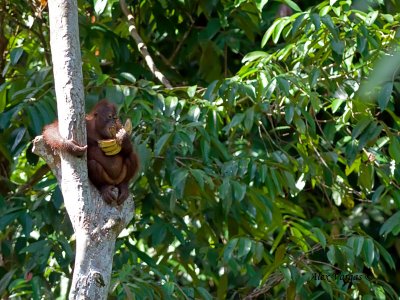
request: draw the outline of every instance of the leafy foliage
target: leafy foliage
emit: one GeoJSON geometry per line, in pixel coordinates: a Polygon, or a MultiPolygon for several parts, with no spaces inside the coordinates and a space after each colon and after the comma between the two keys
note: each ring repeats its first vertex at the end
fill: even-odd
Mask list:
{"type": "MultiPolygon", "coordinates": [[[[170,79],[184,85],[168,91],[150,81],[151,75],[142,65],[116,1],[80,2],[82,47],[88,110],[99,98],[106,97],[119,104],[122,118],[131,118],[135,131],[133,139],[142,162],[141,174],[132,186],[137,205],[137,218],[117,239],[111,298],[116,299],[220,299],[318,298],[346,299],[360,297],[386,299],[398,298],[398,247],[400,194],[399,189],[400,140],[397,30],[400,16],[391,11],[392,6],[369,0],[370,6],[350,1],[303,2],[300,8],[294,1],[283,1],[290,14],[276,19],[282,5],[265,1],[227,1],[171,2],[142,1],[135,9],[141,34],[158,59],[157,63],[170,79]]],[[[0,228],[1,233],[0,294],[38,299],[42,296],[66,298],[74,255],[72,230],[62,204],[62,197],[53,177],[30,152],[30,140],[56,116],[50,69],[41,53],[46,47],[47,31],[37,29],[46,23],[37,17],[30,28],[15,29],[10,25],[5,28],[8,45],[4,83],[0,86],[0,150],[5,166],[8,190],[1,191],[0,228]],[[42,39],[31,39],[34,29],[42,39]]],[[[18,22],[26,24],[26,7],[16,0],[7,8],[21,17],[18,22]]]]}

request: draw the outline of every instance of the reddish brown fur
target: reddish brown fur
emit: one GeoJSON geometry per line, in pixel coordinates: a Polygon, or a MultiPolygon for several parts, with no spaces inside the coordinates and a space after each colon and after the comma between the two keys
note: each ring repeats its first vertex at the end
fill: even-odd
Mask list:
{"type": "Polygon", "coordinates": [[[71,140],[67,140],[61,137],[58,128],[58,121],[56,121],[44,127],[43,132],[44,141],[49,145],[50,145],[53,150],[61,150],[66,151],[76,156],[81,156],[85,153],[87,146],[79,146],[75,141],[71,140]]]}
{"type": "MultiPolygon", "coordinates": [[[[128,187],[129,182],[134,176],[138,170],[139,164],[138,157],[134,151],[129,137],[126,133],[122,141],[121,150],[117,155],[110,156],[106,156],[98,145],[98,140],[115,138],[115,132],[122,128],[121,124],[117,116],[115,105],[110,103],[106,100],[101,100],[86,117],[87,135],[87,154],[89,178],[101,193],[104,200],[110,205],[114,200],[119,204],[123,203],[129,194],[128,187]],[[112,191],[118,187],[118,196],[112,191]]],[[[82,147],[78,145],[72,140],[66,140],[61,137],[58,131],[58,123],[57,121],[44,128],[43,134],[45,142],[54,149],[65,151],[77,156],[82,155],[86,149],[86,146],[82,147]]]]}

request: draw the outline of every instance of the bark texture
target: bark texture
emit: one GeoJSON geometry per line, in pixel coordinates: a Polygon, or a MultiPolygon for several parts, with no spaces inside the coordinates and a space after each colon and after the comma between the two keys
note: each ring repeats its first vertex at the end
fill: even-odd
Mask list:
{"type": "MultiPolygon", "coordinates": [[[[123,205],[116,207],[107,205],[102,199],[100,194],[94,186],[89,183],[88,177],[86,156],[80,158],[74,157],[66,153],[54,153],[44,142],[41,135],[34,140],[34,152],[44,158],[57,178],[63,194],[65,206],[74,228],[76,239],[76,254],[74,272],[69,299],[91,299],[96,300],[107,299],[111,276],[113,255],[117,236],[133,217],[134,205],[132,197],[125,201],[123,205]]],[[[53,0],[48,2],[50,19],[50,39],[57,104],[60,134],[65,138],[74,140],[82,145],[86,145],[86,126],[85,121],[84,98],[78,24],[78,9],[76,0],[53,0]]]]}

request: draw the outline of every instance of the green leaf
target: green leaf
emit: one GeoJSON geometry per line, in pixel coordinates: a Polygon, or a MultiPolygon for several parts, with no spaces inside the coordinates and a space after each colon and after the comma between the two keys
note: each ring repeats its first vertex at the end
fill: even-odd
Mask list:
{"type": "Polygon", "coordinates": [[[165,108],[164,115],[170,117],[168,116],[174,115],[176,109],[178,104],[178,99],[177,97],[169,96],[165,99],[165,108]]]}
{"type": "Polygon", "coordinates": [[[381,197],[382,192],[385,190],[385,185],[380,185],[375,191],[372,197],[372,199],[371,199],[373,203],[377,203],[381,197]]]}
{"type": "Polygon", "coordinates": [[[320,70],[317,68],[313,68],[310,74],[309,79],[309,83],[311,88],[315,88],[317,84],[318,80],[320,76],[320,70]]]}
{"type": "MultiPolygon", "coordinates": [[[[219,277],[219,281],[217,293],[217,299],[225,299],[227,298],[228,282],[228,273],[226,272],[221,276],[219,277]]],[[[185,298],[190,299],[192,298],[187,298],[187,297],[185,298]]]]}
{"type": "Polygon", "coordinates": [[[3,295],[12,279],[13,276],[17,270],[18,269],[12,269],[5,274],[4,274],[0,280],[0,295],[3,295]]]}
{"type": "MultiPolygon", "coordinates": [[[[205,288],[201,287],[196,287],[197,292],[199,293],[202,298],[202,299],[207,300],[213,300],[213,297],[212,296],[205,288]]],[[[196,298],[197,300],[197,297],[196,298]]]]}
{"type": "Polygon", "coordinates": [[[331,6],[326,5],[328,6],[323,6],[321,10],[320,11],[320,16],[322,17],[326,15],[330,12],[331,8],[331,6]]]}
{"type": "Polygon", "coordinates": [[[371,117],[369,116],[365,116],[359,121],[353,129],[352,132],[352,139],[356,139],[367,127],[371,122],[371,117]]]}
{"type": "Polygon", "coordinates": [[[42,251],[43,248],[47,246],[49,242],[46,240],[39,240],[39,241],[31,243],[31,244],[23,248],[18,252],[20,253],[33,253],[42,251]]]}
{"type": "Polygon", "coordinates": [[[168,296],[171,297],[174,291],[175,287],[175,283],[173,282],[165,282],[162,286],[168,296]]]}
{"type": "Polygon", "coordinates": [[[335,265],[336,264],[335,247],[332,245],[330,245],[329,248],[327,255],[327,257],[329,261],[332,265],[335,265]]]}
{"type": "Polygon", "coordinates": [[[315,30],[319,31],[321,24],[321,20],[320,16],[316,13],[312,13],[310,16],[310,18],[315,27],[315,30]]]}
{"type": "Polygon", "coordinates": [[[226,246],[225,247],[223,255],[223,258],[225,262],[230,262],[228,261],[232,259],[232,256],[233,252],[237,245],[239,239],[235,238],[231,240],[230,240],[226,246]]]}
{"type": "Polygon", "coordinates": [[[201,190],[204,190],[204,180],[205,172],[203,170],[197,169],[192,169],[190,172],[197,182],[198,183],[201,190]]]}
{"type": "MultiPolygon", "coordinates": [[[[10,61],[12,65],[16,65],[21,57],[24,51],[22,47],[18,47],[11,50],[10,55],[10,61]]],[[[2,71],[1,69],[0,71],[2,71]]]]}
{"type": "Polygon", "coordinates": [[[333,289],[332,284],[329,283],[329,281],[321,281],[321,285],[324,291],[329,295],[329,299],[334,299],[333,293],[333,289]]]}
{"type": "Polygon", "coordinates": [[[262,39],[261,46],[262,47],[264,47],[273,33],[274,33],[276,27],[280,21],[279,19],[278,19],[274,21],[274,22],[268,29],[264,35],[262,39]]]}
{"type": "Polygon", "coordinates": [[[390,14],[381,14],[382,17],[389,23],[393,23],[394,21],[394,16],[390,14]]]}
{"type": "Polygon", "coordinates": [[[378,102],[379,106],[382,111],[386,109],[387,105],[389,102],[393,89],[393,82],[391,81],[384,83],[378,96],[378,102]]]}
{"type": "Polygon", "coordinates": [[[249,84],[242,84],[238,87],[240,87],[240,91],[245,95],[252,99],[254,102],[256,98],[256,94],[254,86],[249,84]]]}
{"type": "Polygon", "coordinates": [[[44,124],[41,122],[43,121],[37,108],[35,105],[28,105],[30,106],[26,106],[26,112],[30,120],[30,124],[31,128],[36,135],[40,134],[44,124]]]}
{"type": "Polygon", "coordinates": [[[138,109],[135,109],[133,112],[133,114],[131,116],[132,127],[135,128],[138,126],[142,119],[142,110],[138,109]]]}
{"type": "Polygon", "coordinates": [[[331,33],[333,37],[334,40],[339,41],[339,37],[337,29],[334,23],[333,22],[331,17],[327,14],[326,14],[321,17],[321,19],[322,23],[326,26],[331,33]]]}
{"type": "Polygon", "coordinates": [[[199,118],[201,110],[200,109],[197,105],[193,105],[195,106],[191,106],[187,115],[188,115],[188,117],[189,121],[193,122],[197,122],[199,118]]]}
{"type": "Polygon", "coordinates": [[[374,166],[371,164],[361,164],[360,169],[360,173],[358,179],[358,185],[360,186],[368,192],[372,191],[375,182],[374,175],[374,166]]]}
{"type": "Polygon", "coordinates": [[[307,128],[305,123],[302,118],[297,116],[298,115],[295,115],[294,122],[295,125],[297,130],[302,134],[306,134],[306,132],[307,128]]]}
{"type": "Polygon", "coordinates": [[[275,253],[274,265],[275,264],[276,264],[280,265],[282,262],[284,258],[287,251],[287,245],[285,244],[281,244],[277,249],[275,253]]]}
{"type": "Polygon", "coordinates": [[[5,214],[0,217],[0,230],[3,231],[7,225],[8,225],[16,219],[21,215],[23,214],[23,213],[22,209],[21,211],[16,211],[8,213],[5,214]]]}
{"type": "Polygon", "coordinates": [[[393,235],[397,235],[400,231],[400,211],[398,211],[387,220],[382,226],[379,232],[379,233],[385,237],[390,233],[393,233],[393,235]]]}
{"type": "Polygon", "coordinates": [[[337,98],[339,99],[334,99],[332,102],[332,112],[335,113],[346,100],[342,98],[337,98]]]}
{"type": "Polygon", "coordinates": [[[193,98],[194,97],[197,90],[197,85],[193,85],[195,86],[191,86],[187,88],[187,93],[189,97],[189,98],[193,98]]]}
{"type": "Polygon", "coordinates": [[[301,10],[299,6],[294,2],[291,0],[284,0],[282,1],[286,4],[295,11],[296,11],[300,12],[301,10]]]}
{"type": "Polygon", "coordinates": [[[353,245],[353,249],[356,256],[358,256],[360,255],[363,248],[364,242],[364,237],[360,236],[359,237],[355,237],[354,243],[353,245]]]}
{"type": "Polygon", "coordinates": [[[220,21],[219,20],[215,18],[211,18],[206,24],[207,24],[205,28],[206,29],[201,30],[198,37],[201,40],[210,41],[219,31],[221,27],[220,21]]]}
{"type": "Polygon", "coordinates": [[[210,141],[206,139],[201,139],[200,141],[200,145],[202,156],[204,162],[208,162],[210,157],[210,141]]]}
{"type": "Polygon", "coordinates": [[[126,72],[123,72],[119,75],[122,75],[120,76],[133,83],[137,82],[136,81],[136,78],[130,73],[126,72]]]}
{"type": "Polygon", "coordinates": [[[164,152],[164,149],[169,141],[171,137],[171,133],[166,133],[156,142],[154,150],[154,154],[155,156],[159,156],[160,154],[164,152]]]}
{"type": "Polygon", "coordinates": [[[287,124],[291,124],[293,119],[294,113],[294,106],[292,105],[287,105],[285,108],[285,120],[287,124]]]}
{"type": "Polygon", "coordinates": [[[181,185],[186,179],[188,175],[188,170],[186,169],[181,168],[173,171],[171,175],[172,177],[172,178],[171,182],[173,187],[177,187],[181,185]]]}
{"type": "Polygon", "coordinates": [[[375,246],[377,247],[380,254],[385,260],[391,269],[394,270],[396,269],[396,266],[391,254],[379,243],[376,241],[374,241],[375,246]]]}
{"type": "Polygon", "coordinates": [[[269,83],[265,91],[265,97],[266,99],[270,99],[272,95],[275,90],[277,85],[277,81],[276,78],[273,78],[269,83]]]}
{"type": "Polygon", "coordinates": [[[226,126],[225,126],[223,130],[226,132],[228,132],[235,127],[242,123],[245,117],[246,116],[242,113],[236,113],[230,123],[226,126]]]}
{"type": "Polygon", "coordinates": [[[315,112],[319,112],[322,107],[321,101],[320,101],[318,93],[314,92],[313,91],[310,95],[310,99],[312,107],[315,111],[315,112]]]}
{"type": "Polygon", "coordinates": [[[370,239],[366,239],[363,245],[363,256],[365,260],[364,261],[367,267],[372,267],[373,262],[375,257],[374,246],[373,241],[370,239]]]}
{"type": "Polygon", "coordinates": [[[215,92],[216,87],[219,82],[218,80],[214,80],[207,88],[206,92],[204,94],[203,98],[211,102],[213,102],[215,98],[216,95],[215,92]]]}
{"type": "Polygon", "coordinates": [[[5,89],[6,83],[3,83],[0,87],[0,113],[4,113],[3,112],[6,106],[7,98],[6,100],[7,90],[5,89]]]}
{"type": "Polygon", "coordinates": [[[240,238],[238,244],[238,258],[241,258],[247,256],[252,248],[252,242],[250,239],[246,238],[240,238]]]}
{"type": "Polygon", "coordinates": [[[322,247],[325,248],[327,244],[326,243],[326,238],[322,231],[319,228],[315,227],[311,229],[313,230],[312,231],[316,236],[322,247]]]}
{"type": "Polygon", "coordinates": [[[270,57],[270,54],[266,53],[268,52],[260,51],[254,51],[245,55],[242,60],[242,63],[250,62],[264,58],[266,58],[270,57]]]}
{"type": "Polygon", "coordinates": [[[152,243],[155,245],[160,245],[164,240],[166,236],[167,230],[166,230],[167,228],[163,222],[159,220],[159,221],[155,223],[152,227],[153,227],[151,238],[152,238],[152,243]]]}
{"type": "Polygon", "coordinates": [[[334,203],[338,206],[340,206],[342,204],[342,200],[343,198],[341,193],[336,189],[335,188],[332,192],[332,198],[334,201],[334,203]]]}
{"type": "Polygon", "coordinates": [[[245,184],[242,184],[236,181],[232,181],[231,183],[233,188],[233,193],[235,200],[240,202],[241,201],[243,200],[246,194],[246,192],[247,188],[245,184]]]}
{"type": "Polygon", "coordinates": [[[283,90],[286,96],[289,97],[290,95],[290,87],[289,82],[286,78],[282,77],[277,77],[276,79],[281,90],[283,90]]]}
{"type": "Polygon", "coordinates": [[[286,25],[287,25],[290,23],[290,19],[284,18],[282,19],[278,19],[279,21],[274,29],[273,33],[272,34],[272,39],[275,44],[277,44],[281,36],[281,34],[286,25]]]}
{"type": "Polygon", "coordinates": [[[342,40],[336,39],[331,39],[330,43],[331,43],[332,50],[337,53],[337,54],[342,55],[345,49],[345,44],[342,40]]]}
{"type": "Polygon", "coordinates": [[[291,31],[292,37],[294,37],[298,31],[300,27],[303,23],[303,21],[306,15],[305,13],[301,13],[300,15],[299,13],[292,25],[292,27],[291,31]]]}
{"type": "Polygon", "coordinates": [[[247,132],[250,132],[253,126],[254,122],[254,107],[250,107],[250,108],[246,110],[245,114],[244,123],[245,128],[247,132]]]}

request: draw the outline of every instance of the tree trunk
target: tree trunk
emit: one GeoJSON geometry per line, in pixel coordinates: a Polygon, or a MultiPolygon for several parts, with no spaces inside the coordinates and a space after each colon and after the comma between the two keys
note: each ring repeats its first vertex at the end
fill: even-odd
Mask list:
{"type": "MultiPolygon", "coordinates": [[[[118,235],[133,217],[134,204],[131,196],[122,205],[115,207],[106,204],[95,187],[89,183],[87,169],[86,156],[82,158],[73,157],[67,153],[54,153],[44,142],[40,135],[34,142],[34,152],[44,158],[56,176],[62,191],[66,208],[74,229],[76,238],[76,254],[74,271],[69,299],[106,299],[110,283],[115,242],[118,235]]],[[[50,20],[50,37],[55,87],[56,93],[60,134],[65,138],[73,139],[82,145],[86,144],[86,129],[84,107],[84,99],[78,24],[78,10],[76,0],[48,0],[50,20]]]]}

